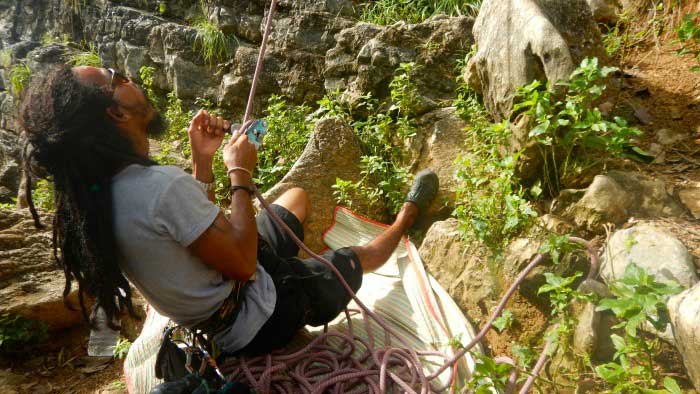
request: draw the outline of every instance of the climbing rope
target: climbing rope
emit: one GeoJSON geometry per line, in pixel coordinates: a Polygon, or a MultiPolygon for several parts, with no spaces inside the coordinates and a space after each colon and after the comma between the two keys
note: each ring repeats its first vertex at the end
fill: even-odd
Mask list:
{"type": "MultiPolygon", "coordinates": [[[[291,354],[275,353],[252,358],[241,357],[222,363],[220,368],[230,381],[237,381],[248,384],[260,393],[352,393],[384,393],[389,390],[415,394],[420,393],[445,392],[455,380],[455,364],[479,342],[483,339],[505,307],[508,301],[528,274],[545,259],[546,254],[538,254],[516,278],[478,334],[452,356],[435,351],[417,351],[411,348],[407,339],[390,327],[382,317],[372,311],[357,297],[341,274],[331,262],[309,249],[272,209],[256,187],[252,185],[256,197],[278,226],[286,232],[303,251],[331,269],[360,309],[345,311],[348,327],[348,333],[329,331],[327,325],[322,333],[301,349],[291,354]],[[350,314],[361,314],[369,340],[365,340],[354,334],[350,314]],[[437,357],[445,360],[440,367],[428,376],[422,360],[426,357],[437,357]],[[374,348],[374,334],[370,321],[374,321],[383,331],[385,342],[382,348],[374,348]],[[452,366],[447,384],[441,384],[435,379],[452,366]],[[391,346],[392,337],[402,346],[391,346]],[[330,340],[339,341],[340,345],[332,346],[330,340]]],[[[271,24],[277,5],[277,0],[272,0],[266,22],[265,28],[242,124],[246,125],[251,114],[253,102],[271,28],[271,24]]],[[[526,394],[545,363],[552,343],[547,342],[535,366],[518,393],[526,394]]],[[[597,252],[587,241],[571,236],[570,241],[585,245],[591,264],[588,279],[594,278],[598,268],[597,252]]],[[[509,377],[506,394],[514,392],[517,376],[515,372],[509,377]]],[[[496,361],[514,364],[511,359],[500,357],[496,361]]]]}

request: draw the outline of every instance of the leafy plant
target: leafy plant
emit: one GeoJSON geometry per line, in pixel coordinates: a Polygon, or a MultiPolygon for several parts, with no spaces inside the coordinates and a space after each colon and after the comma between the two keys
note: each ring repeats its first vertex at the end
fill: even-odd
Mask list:
{"type": "Polygon", "coordinates": [[[0,316],[0,351],[11,353],[23,350],[28,346],[35,345],[44,341],[47,339],[47,327],[45,323],[33,321],[19,315],[6,313],[0,316]]]}
{"type": "Polygon", "coordinates": [[[625,270],[623,277],[609,285],[610,292],[616,297],[601,300],[596,311],[610,311],[621,321],[612,328],[623,329],[623,336],[614,334],[611,336],[616,352],[613,358],[614,362],[606,363],[595,368],[596,373],[608,383],[612,385],[611,393],[679,393],[680,389],[674,380],[668,377],[663,380],[664,390],[654,390],[658,383],[653,361],[658,354],[659,344],[657,339],[651,340],[640,335],[638,331],[645,323],[649,323],[658,330],[664,330],[669,321],[666,303],[670,296],[681,291],[681,287],[675,283],[660,283],[646,271],[635,264],[630,264],[625,270]]]}
{"type": "Polygon", "coordinates": [[[474,236],[494,251],[498,251],[513,237],[530,226],[537,214],[530,204],[524,197],[524,191],[518,184],[518,179],[515,174],[515,165],[518,155],[506,155],[502,149],[510,135],[509,124],[505,121],[497,124],[482,124],[476,123],[466,132],[468,144],[473,147],[472,151],[458,157],[455,163],[457,169],[456,176],[456,207],[453,214],[459,221],[459,227],[465,239],[474,236]]]}
{"type": "Polygon", "coordinates": [[[582,274],[580,272],[568,277],[562,277],[547,271],[545,274],[546,283],[539,288],[538,294],[548,294],[550,299],[551,309],[551,315],[557,319],[557,325],[547,333],[547,338],[563,347],[565,349],[569,348],[571,339],[577,320],[571,313],[569,309],[569,305],[573,300],[586,301],[592,300],[592,296],[584,294],[572,288],[573,284],[582,274]]]}
{"type": "Polygon", "coordinates": [[[315,124],[310,117],[310,109],[307,105],[290,106],[282,96],[272,95],[268,101],[266,121],[268,122],[268,133],[265,137],[264,142],[258,153],[258,163],[255,182],[263,191],[268,189],[278,182],[286,174],[303,151],[315,124]]]}
{"type": "Polygon", "coordinates": [[[504,310],[498,318],[494,320],[493,325],[499,333],[503,332],[506,329],[511,327],[514,321],[513,315],[510,310],[504,310]]]}
{"type": "Polygon", "coordinates": [[[11,202],[7,203],[4,202],[0,203],[0,209],[11,210],[13,210],[17,208],[17,199],[13,197],[12,199],[11,197],[11,202]]]}
{"type": "Polygon", "coordinates": [[[506,384],[513,368],[512,365],[505,363],[497,363],[491,358],[484,355],[477,355],[477,359],[472,376],[467,386],[471,389],[474,394],[491,394],[495,392],[505,392],[506,384]]]}
{"type": "Polygon", "coordinates": [[[376,1],[369,1],[364,4],[360,20],[381,25],[387,25],[402,21],[409,23],[418,23],[438,14],[446,14],[451,16],[464,15],[477,15],[482,0],[378,0],[376,1]]]}
{"type": "Polygon", "coordinates": [[[604,78],[617,69],[610,67],[599,67],[597,58],[587,59],[571,74],[569,81],[557,83],[562,93],[544,86],[538,80],[519,89],[514,107],[514,111],[523,111],[530,116],[530,128],[529,137],[539,142],[540,151],[544,162],[543,179],[549,195],[557,195],[561,189],[563,180],[574,178],[587,168],[595,164],[598,160],[595,155],[603,154],[620,157],[625,155],[627,150],[632,148],[632,139],[643,134],[640,130],[629,126],[625,120],[615,116],[612,121],[605,119],[599,109],[592,104],[600,97],[605,89],[604,78]]]}
{"type": "MultiPolygon", "coordinates": [[[[515,173],[515,165],[519,154],[510,154],[507,149],[512,134],[509,122],[492,123],[488,117],[487,112],[476,93],[460,79],[454,104],[457,113],[469,126],[465,131],[465,145],[470,149],[456,159],[455,191],[456,195],[454,215],[458,220],[463,239],[477,238],[496,254],[516,235],[530,227],[537,213],[525,198],[525,192],[519,184],[519,180],[515,173]]],[[[457,66],[462,69],[477,49],[474,45],[471,50],[457,66]]],[[[461,70],[456,74],[464,75],[461,70]]]]}
{"type": "Polygon", "coordinates": [[[402,146],[408,143],[415,134],[415,126],[408,116],[415,113],[418,99],[418,92],[412,79],[413,73],[419,68],[414,64],[401,64],[390,84],[391,98],[389,105],[383,105],[369,94],[361,97],[358,106],[367,116],[359,119],[353,119],[353,109],[339,101],[339,94],[332,99],[328,98],[320,101],[321,108],[315,113],[319,116],[325,114],[345,117],[352,125],[354,132],[358,136],[363,153],[360,165],[362,178],[356,182],[340,179],[336,180],[334,195],[339,203],[352,207],[354,201],[360,200],[369,207],[369,211],[382,218],[395,214],[403,204],[406,186],[411,179],[411,174],[406,164],[402,146]]]}
{"type": "Polygon", "coordinates": [[[399,67],[396,71],[396,74],[389,85],[391,95],[391,99],[393,104],[390,110],[396,110],[399,116],[410,116],[415,115],[417,105],[419,101],[419,92],[412,80],[421,67],[415,63],[401,63],[399,67]]]}
{"type": "Polygon", "coordinates": [[[117,379],[110,384],[110,388],[116,391],[122,392],[127,390],[127,386],[125,381],[121,379],[117,379]]]}
{"type": "Polygon", "coordinates": [[[102,62],[95,46],[91,44],[86,51],[80,51],[69,54],[65,57],[66,63],[73,66],[90,66],[99,68],[102,67],[102,62]]]}
{"type": "Polygon", "coordinates": [[[32,199],[36,207],[49,211],[54,211],[55,207],[54,190],[53,183],[48,180],[44,179],[39,179],[36,183],[32,191],[32,199]]]}
{"type": "Polygon", "coordinates": [[[23,63],[18,63],[13,66],[10,70],[9,75],[11,90],[11,92],[16,99],[19,99],[24,89],[31,78],[31,71],[29,67],[23,63]]]}
{"type": "Polygon", "coordinates": [[[139,70],[139,75],[142,82],[142,86],[148,98],[153,104],[157,109],[162,109],[163,103],[163,99],[161,95],[156,92],[155,87],[155,68],[150,66],[142,66],[139,70]]]}
{"type": "Polygon", "coordinates": [[[120,338],[113,350],[114,357],[118,359],[123,359],[128,353],[132,344],[128,339],[124,338],[120,338]]]}
{"type": "Polygon", "coordinates": [[[10,68],[12,64],[12,51],[9,49],[4,49],[0,51],[0,67],[5,68],[10,68]]]}
{"type": "Polygon", "coordinates": [[[512,352],[515,358],[520,369],[525,369],[529,368],[532,363],[535,359],[536,355],[534,351],[530,347],[517,344],[512,346],[512,352]]]}
{"type": "Polygon", "coordinates": [[[226,34],[206,18],[203,18],[195,22],[194,28],[196,29],[196,34],[194,42],[194,50],[199,52],[202,56],[205,62],[211,66],[216,64],[229,58],[237,41],[234,35],[226,34]]]}
{"type": "Polygon", "coordinates": [[[639,23],[640,21],[636,20],[634,12],[629,10],[617,15],[617,20],[614,26],[606,28],[607,30],[603,36],[603,44],[608,55],[617,59],[620,65],[624,64],[627,58],[633,49],[646,40],[651,34],[655,34],[659,21],[655,19],[648,20],[644,23],[639,23]]]}
{"type": "MultiPolygon", "coordinates": [[[[677,52],[679,55],[692,54],[696,61],[700,62],[700,13],[685,14],[676,30],[677,36],[677,41],[683,46],[677,52]]],[[[700,71],[700,65],[696,65],[691,68],[692,71],[696,72],[700,71]]]]}

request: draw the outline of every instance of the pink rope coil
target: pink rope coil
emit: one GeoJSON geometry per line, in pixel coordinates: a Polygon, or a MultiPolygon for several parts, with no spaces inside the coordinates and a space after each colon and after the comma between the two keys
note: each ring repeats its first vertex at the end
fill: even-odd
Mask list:
{"type": "MultiPolygon", "coordinates": [[[[451,357],[435,351],[417,351],[410,348],[407,340],[390,326],[378,315],[365,306],[357,297],[333,264],[306,247],[271,209],[257,189],[255,194],[277,225],[284,229],[305,252],[330,268],[360,309],[369,339],[369,343],[356,335],[351,324],[350,311],[346,310],[348,333],[329,331],[320,334],[300,350],[287,355],[278,353],[247,359],[243,357],[229,361],[221,366],[222,372],[229,374],[229,379],[249,384],[261,393],[286,392],[290,386],[297,392],[314,394],[327,392],[360,393],[374,393],[399,392],[418,394],[445,392],[450,384],[440,387],[437,378],[448,368],[455,365],[462,357],[484,338],[520,284],[534,268],[544,260],[545,255],[539,253],[516,278],[478,334],[466,345],[451,357]],[[369,321],[374,321],[388,339],[395,338],[404,347],[393,347],[388,340],[382,348],[374,348],[373,330],[369,321]],[[429,375],[425,375],[426,367],[422,359],[428,356],[437,356],[444,359],[443,364],[429,375]],[[330,344],[331,339],[340,340],[340,347],[330,344]]],[[[546,360],[546,355],[551,344],[547,343],[531,375],[518,393],[526,394],[546,360]]],[[[586,247],[591,263],[589,279],[597,275],[597,252],[587,241],[571,236],[570,241],[582,244],[586,247]]],[[[449,381],[453,381],[455,371],[451,369],[449,381]]],[[[510,382],[510,392],[514,383],[510,382]]]]}

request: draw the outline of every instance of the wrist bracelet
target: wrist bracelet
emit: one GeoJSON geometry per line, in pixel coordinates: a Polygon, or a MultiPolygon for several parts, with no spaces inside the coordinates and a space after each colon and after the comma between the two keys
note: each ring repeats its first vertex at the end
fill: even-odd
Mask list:
{"type": "Polygon", "coordinates": [[[254,193],[254,191],[249,187],[241,185],[233,185],[230,187],[230,191],[232,198],[233,196],[233,194],[238,190],[246,190],[251,197],[254,193]]]}
{"type": "Polygon", "coordinates": [[[227,176],[230,177],[231,173],[235,171],[240,171],[244,172],[250,176],[252,180],[253,176],[253,175],[251,171],[243,167],[232,167],[234,168],[230,168],[227,172],[227,176]]]}

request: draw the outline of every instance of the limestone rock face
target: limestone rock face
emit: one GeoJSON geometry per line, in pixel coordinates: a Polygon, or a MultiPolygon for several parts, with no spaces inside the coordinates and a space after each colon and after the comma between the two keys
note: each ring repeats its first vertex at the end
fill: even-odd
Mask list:
{"type": "MultiPolygon", "coordinates": [[[[23,211],[0,210],[0,314],[7,313],[19,314],[29,319],[45,322],[50,329],[62,329],[81,323],[83,319],[80,312],[68,310],[63,304],[64,277],[63,272],[54,265],[51,253],[51,230],[37,231],[29,214],[23,211]]],[[[77,291],[74,291],[68,299],[77,307],[77,291]]],[[[47,216],[42,216],[42,222],[50,226],[51,218],[47,216]]]]}
{"type": "Polygon", "coordinates": [[[679,197],[681,201],[691,213],[695,219],[700,219],[700,183],[696,183],[692,186],[686,187],[679,191],[679,197]]]}
{"type": "MultiPolygon", "coordinates": [[[[595,177],[592,183],[578,201],[564,209],[564,216],[572,221],[576,225],[594,233],[600,233],[605,223],[621,224],[630,217],[664,217],[683,215],[684,209],[667,191],[663,181],[652,179],[638,173],[612,171],[604,175],[599,175],[595,177]]],[[[572,191],[562,191],[563,195],[577,195],[572,191]]]]}
{"type": "Polygon", "coordinates": [[[698,282],[693,259],[682,242],[667,232],[648,224],[640,224],[632,227],[615,232],[606,245],[600,269],[600,275],[608,283],[623,276],[626,268],[629,264],[633,263],[645,269],[657,279],[662,282],[674,281],[686,288],[693,286],[698,282]]]}
{"type": "Polygon", "coordinates": [[[618,0],[587,0],[592,12],[594,20],[599,23],[613,24],[619,19],[618,14],[622,6],[618,0]]]}
{"type": "Polygon", "coordinates": [[[605,57],[600,33],[593,19],[591,9],[586,0],[485,0],[482,5],[473,30],[478,50],[469,62],[464,78],[475,90],[482,93],[485,106],[497,120],[510,117],[514,94],[517,88],[535,80],[555,82],[567,78],[584,57],[605,57]]]}
{"type": "Polygon", "coordinates": [[[475,247],[470,247],[462,241],[458,228],[458,223],[456,219],[451,218],[444,221],[435,222],[428,231],[419,251],[422,260],[426,268],[446,290],[468,316],[473,319],[483,317],[491,310],[493,299],[500,293],[499,280],[475,247]]]}
{"type": "Polygon", "coordinates": [[[18,137],[16,133],[7,131],[0,129],[0,203],[10,203],[12,198],[16,196],[20,181],[20,161],[19,159],[20,153],[18,137]]]}
{"type": "Polygon", "coordinates": [[[367,93],[372,93],[373,97],[384,98],[389,92],[388,85],[400,63],[415,62],[423,68],[416,76],[416,83],[423,97],[422,108],[417,111],[422,114],[435,107],[434,99],[451,96],[456,85],[453,78],[454,63],[460,55],[472,45],[473,39],[469,32],[472,26],[473,20],[467,17],[437,17],[419,24],[411,25],[400,23],[389,26],[379,26],[367,23],[359,23],[338,33],[336,37],[336,45],[327,52],[324,74],[326,90],[347,89],[351,96],[356,98],[367,93]]]}
{"type": "Polygon", "coordinates": [[[305,226],[305,243],[313,250],[317,252],[326,248],[321,238],[324,231],[329,227],[332,222],[334,211],[336,205],[332,187],[338,178],[356,181],[360,178],[359,166],[361,153],[359,143],[352,129],[342,120],[335,118],[330,118],[319,121],[303,153],[290,170],[281,181],[265,193],[265,197],[270,203],[291,187],[303,187],[309,195],[312,208],[305,226]]]}
{"type": "Polygon", "coordinates": [[[681,355],[688,374],[695,388],[700,390],[700,336],[697,334],[700,333],[700,285],[697,285],[687,290],[672,297],[667,304],[671,321],[672,328],[676,346],[681,355]]]}

